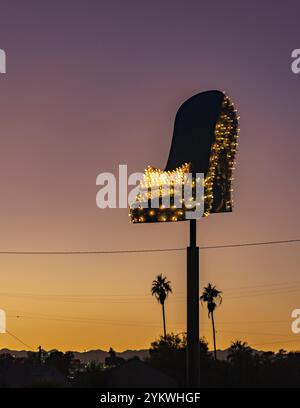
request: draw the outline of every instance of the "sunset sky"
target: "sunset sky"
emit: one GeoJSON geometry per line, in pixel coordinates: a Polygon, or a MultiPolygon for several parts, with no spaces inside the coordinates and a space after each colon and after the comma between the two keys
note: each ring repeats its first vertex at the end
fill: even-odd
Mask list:
{"type": "MultiPolygon", "coordinates": [[[[188,223],[130,225],[127,209],[100,209],[96,207],[96,176],[101,172],[117,173],[119,164],[128,164],[129,172],[142,171],[149,164],[161,168],[165,166],[171,142],[174,118],[179,105],[193,94],[210,89],[225,90],[235,103],[241,117],[241,129],[234,183],[234,211],[230,214],[213,215],[198,222],[198,245],[209,246],[279,240],[299,239],[299,152],[300,76],[291,72],[291,51],[300,47],[299,6],[298,1],[253,1],[248,3],[237,1],[108,1],[72,1],[2,0],[0,6],[0,47],[7,53],[7,74],[0,76],[0,188],[0,251],[103,251],[172,248],[184,248],[188,241],[188,223]]],[[[185,331],[186,254],[184,250],[172,252],[82,255],[24,255],[0,254],[0,308],[7,312],[7,330],[35,350],[40,344],[44,349],[83,350],[113,347],[117,350],[145,348],[162,333],[161,309],[150,293],[151,281],[161,272],[172,282],[173,292],[166,304],[167,330],[179,333],[185,331]]],[[[223,291],[223,303],[216,313],[217,347],[226,349],[232,340],[241,339],[262,350],[300,349],[300,336],[291,333],[291,310],[300,308],[299,243],[238,248],[204,249],[200,251],[200,274],[201,286],[211,282],[223,291]]],[[[211,326],[205,308],[201,307],[200,333],[212,344],[211,326]]],[[[0,348],[22,349],[27,348],[9,334],[0,334],[0,348]]]]}

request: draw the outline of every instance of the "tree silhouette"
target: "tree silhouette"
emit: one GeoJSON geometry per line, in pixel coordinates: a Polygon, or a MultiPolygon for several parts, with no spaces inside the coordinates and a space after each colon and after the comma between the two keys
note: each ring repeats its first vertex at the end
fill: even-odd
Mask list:
{"type": "Polygon", "coordinates": [[[253,350],[249,347],[247,343],[239,340],[237,340],[232,342],[228,352],[227,360],[231,362],[232,365],[237,367],[241,370],[241,367],[249,366],[249,364],[252,360],[253,354],[253,350]]]}
{"type": "Polygon", "coordinates": [[[207,287],[204,287],[202,294],[200,297],[201,303],[205,303],[207,304],[208,314],[209,319],[211,315],[212,325],[213,334],[214,352],[214,358],[217,359],[216,352],[216,338],[215,331],[214,312],[217,306],[221,304],[222,302],[222,295],[221,297],[222,292],[220,291],[214,286],[210,283],[208,283],[207,287]]]}
{"type": "Polygon", "coordinates": [[[156,278],[152,283],[151,293],[157,300],[162,306],[163,322],[164,338],[166,339],[167,336],[166,331],[165,307],[165,301],[169,294],[170,293],[172,293],[171,282],[167,280],[167,278],[162,276],[162,274],[156,276],[156,278]]]}
{"type": "MultiPolygon", "coordinates": [[[[123,359],[117,356],[110,364],[95,362],[87,362],[85,356],[81,354],[81,361],[74,358],[71,352],[63,353],[57,350],[44,353],[43,364],[39,364],[38,352],[29,352],[26,358],[23,353],[19,356],[9,351],[0,355],[0,388],[16,388],[83,387],[111,387],[111,374],[123,364],[121,377],[125,382],[128,375],[138,378],[144,373],[143,369],[138,368],[136,372],[131,370],[123,359]]],[[[233,341],[229,349],[224,350],[224,357],[227,353],[227,359],[222,358],[215,360],[213,354],[209,352],[207,342],[202,338],[199,343],[200,350],[201,376],[201,386],[205,388],[250,387],[295,388],[299,389],[300,385],[299,369],[300,365],[300,351],[286,351],[281,349],[277,353],[270,351],[266,352],[255,350],[242,340],[233,341]]],[[[168,333],[166,337],[162,336],[151,344],[148,357],[144,362],[174,379],[179,388],[186,386],[186,333],[176,334],[168,333]]],[[[157,372],[152,373],[149,378],[156,378],[157,372]]],[[[141,367],[146,367],[142,363],[141,367]]],[[[115,351],[111,350],[112,355],[115,351]]]]}
{"type": "Polygon", "coordinates": [[[251,347],[248,346],[247,342],[243,342],[239,340],[237,340],[232,342],[230,347],[229,350],[228,356],[228,360],[232,361],[240,357],[241,356],[250,356],[252,353],[252,351],[251,347]]]}
{"type": "MultiPolygon", "coordinates": [[[[165,373],[176,380],[179,387],[187,386],[186,381],[186,346],[187,348],[186,339],[186,333],[175,334],[171,332],[167,334],[166,339],[162,336],[158,339],[151,343],[151,346],[149,350],[149,357],[146,361],[155,368],[165,373]]],[[[199,342],[201,370],[202,374],[202,382],[203,386],[209,385],[209,378],[214,378],[215,374],[211,375],[211,364],[215,363],[210,354],[208,348],[208,344],[204,338],[200,338],[199,342]]]]}
{"type": "Polygon", "coordinates": [[[260,359],[260,364],[257,360],[257,356],[253,354],[253,350],[249,347],[247,343],[239,340],[235,340],[237,341],[232,342],[228,352],[227,360],[230,362],[230,367],[229,374],[234,384],[239,387],[249,386],[251,383],[253,387],[256,385],[258,370],[259,367],[262,363],[262,359],[260,359]]]}
{"type": "Polygon", "coordinates": [[[60,351],[56,350],[52,350],[46,358],[45,361],[45,365],[54,367],[64,375],[68,375],[70,369],[74,360],[74,354],[70,351],[68,351],[64,353],[60,351]]]}

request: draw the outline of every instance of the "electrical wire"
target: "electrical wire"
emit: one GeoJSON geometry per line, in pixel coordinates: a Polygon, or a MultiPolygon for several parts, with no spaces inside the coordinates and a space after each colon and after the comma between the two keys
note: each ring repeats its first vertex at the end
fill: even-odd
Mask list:
{"type": "Polygon", "coordinates": [[[28,348],[32,350],[33,351],[35,351],[32,347],[24,342],[18,337],[6,329],[6,333],[8,334],[23,345],[28,348]]]}
{"type": "MultiPolygon", "coordinates": [[[[182,251],[186,250],[186,248],[163,248],[161,249],[151,249],[129,250],[121,250],[85,251],[0,251],[0,255],[87,255],[110,254],[118,254],[141,253],[163,252],[182,251]]],[[[299,243],[300,239],[290,239],[288,240],[268,241],[254,242],[250,242],[233,244],[229,244],[209,246],[203,246],[199,248],[203,250],[214,249],[230,248],[239,247],[247,247],[265,245],[282,244],[299,243]]]]}

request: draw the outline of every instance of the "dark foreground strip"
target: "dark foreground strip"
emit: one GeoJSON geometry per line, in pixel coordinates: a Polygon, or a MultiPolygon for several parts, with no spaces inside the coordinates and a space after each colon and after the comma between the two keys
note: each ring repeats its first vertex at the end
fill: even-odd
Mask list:
{"type": "Polygon", "coordinates": [[[277,388],[263,389],[213,389],[153,389],[102,389],[89,388],[76,389],[72,388],[68,389],[43,388],[27,389],[10,389],[0,388],[1,406],[28,407],[32,408],[45,406],[54,408],[75,407],[93,408],[96,407],[121,407],[150,406],[151,402],[155,406],[159,406],[176,405],[180,407],[185,405],[204,407],[209,406],[213,407],[226,405],[244,407],[250,403],[257,404],[260,402],[262,397],[266,397],[269,402],[271,398],[276,398],[276,402],[284,401],[286,405],[289,398],[294,399],[299,392],[299,389],[281,389],[277,388]]]}

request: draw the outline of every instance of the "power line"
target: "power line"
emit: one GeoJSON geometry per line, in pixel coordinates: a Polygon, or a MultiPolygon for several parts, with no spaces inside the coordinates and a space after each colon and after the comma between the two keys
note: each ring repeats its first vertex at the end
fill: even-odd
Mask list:
{"type": "MultiPolygon", "coordinates": [[[[50,298],[66,300],[94,300],[98,301],[105,300],[103,301],[118,300],[125,301],[146,300],[145,298],[150,295],[150,291],[138,294],[126,293],[117,293],[93,294],[95,295],[87,294],[70,294],[38,293],[22,292],[18,293],[0,292],[0,296],[13,297],[18,297],[40,299],[46,298],[47,300],[50,298]]],[[[245,293],[250,295],[255,294],[265,294],[266,292],[281,291],[296,289],[300,284],[299,279],[294,281],[287,281],[272,283],[267,283],[256,285],[252,285],[236,287],[228,287],[222,290],[226,298],[229,299],[237,295],[233,292],[238,292],[238,295],[244,297],[245,293]]],[[[177,291],[172,296],[171,301],[174,297],[177,299],[185,298],[185,291],[177,291]]],[[[149,298],[148,300],[152,302],[149,298]]]]}
{"type": "MultiPolygon", "coordinates": [[[[63,322],[77,324],[87,323],[95,325],[100,324],[109,324],[121,326],[130,326],[154,328],[161,326],[153,323],[146,324],[142,322],[134,321],[117,321],[109,319],[100,319],[81,317],[81,318],[62,316],[48,315],[40,313],[33,313],[29,312],[30,316],[29,316],[27,311],[26,315],[19,315],[11,316],[9,317],[36,319],[58,321],[63,322]]],[[[280,343],[285,343],[294,342],[295,340],[290,339],[293,335],[284,334],[280,333],[268,332],[254,332],[250,331],[221,329],[217,333],[238,333],[242,335],[247,335],[280,336],[287,338],[289,340],[277,340],[272,342],[258,343],[252,345],[252,347],[262,345],[270,345],[280,343]]],[[[11,336],[24,345],[34,351],[34,349],[30,346],[24,342],[12,333],[8,332],[11,336]]],[[[172,327],[181,327],[182,323],[172,323],[172,327]]],[[[279,321],[264,321],[267,322],[274,323],[279,321]]],[[[228,323],[234,323],[232,322],[225,322],[228,323]]],[[[222,325],[222,321],[220,324],[222,325]]]]}
{"type": "Polygon", "coordinates": [[[217,330],[217,333],[236,333],[248,335],[253,335],[270,336],[268,335],[275,336],[279,336],[291,338],[295,335],[281,333],[265,332],[255,332],[249,331],[251,332],[246,331],[234,330],[224,330],[220,329],[222,330],[217,330]]]}
{"type": "Polygon", "coordinates": [[[292,243],[296,243],[300,242],[300,239],[291,239],[289,240],[267,241],[242,243],[238,244],[229,244],[212,246],[208,246],[200,247],[200,249],[212,249],[229,248],[238,247],[257,246],[264,245],[281,244],[292,243]]]}
{"type": "Polygon", "coordinates": [[[88,255],[109,254],[118,254],[137,253],[141,253],[164,252],[181,251],[187,248],[165,248],[163,249],[152,249],[130,250],[119,250],[97,251],[0,251],[0,255],[88,255]]]}
{"type": "Polygon", "coordinates": [[[300,341],[295,339],[296,340],[283,340],[282,342],[282,340],[271,342],[264,343],[260,343],[252,344],[251,347],[263,346],[268,345],[280,344],[291,343],[297,343],[300,341]]]}
{"type": "MultiPolygon", "coordinates": [[[[161,327],[161,324],[148,323],[129,321],[119,321],[106,319],[102,319],[84,318],[86,317],[79,318],[58,316],[40,315],[32,315],[34,316],[26,315],[17,315],[15,316],[10,316],[10,318],[25,319],[31,319],[53,321],[81,324],[103,325],[124,326],[134,327],[153,328],[157,328],[161,327]]],[[[180,327],[184,324],[172,324],[173,327],[180,327]]]]}
{"type": "MultiPolygon", "coordinates": [[[[14,293],[0,292],[0,296],[4,297],[21,298],[26,300],[41,301],[49,301],[61,303],[97,304],[101,303],[105,304],[109,304],[113,303],[118,304],[136,304],[140,303],[145,304],[153,304],[153,299],[144,298],[146,295],[136,299],[135,297],[119,299],[116,297],[91,296],[86,295],[82,296],[46,294],[42,295],[38,294],[22,293],[14,293]]],[[[225,296],[226,300],[245,299],[260,296],[266,296],[290,293],[300,291],[299,284],[291,284],[286,287],[279,288],[266,285],[264,289],[251,290],[247,292],[238,293],[230,292],[229,296],[225,296]]],[[[178,295],[174,298],[170,298],[167,303],[174,303],[183,302],[185,298],[183,295],[178,295]]],[[[237,289],[236,292],[240,292],[237,289]]]]}
{"type": "MultiPolygon", "coordinates": [[[[118,250],[96,251],[0,251],[0,255],[87,255],[110,254],[119,254],[142,253],[165,252],[170,252],[183,251],[187,248],[163,248],[161,249],[151,249],[129,250],[118,250]]],[[[300,239],[291,239],[289,240],[268,241],[254,242],[250,242],[233,244],[229,244],[209,246],[203,246],[199,248],[203,250],[216,249],[230,248],[239,247],[247,247],[265,245],[282,244],[299,243],[300,239]]]]}
{"type": "Polygon", "coordinates": [[[248,290],[252,292],[252,291],[263,290],[261,289],[265,290],[265,288],[277,286],[284,286],[288,285],[288,286],[300,284],[300,281],[298,280],[294,281],[290,281],[271,283],[273,284],[267,283],[256,285],[250,285],[237,287],[227,288],[223,289],[223,292],[226,292],[226,295],[228,292],[237,291],[241,291],[248,290]]]}
{"type": "MultiPolygon", "coordinates": [[[[137,321],[120,321],[109,319],[101,319],[85,317],[78,317],[50,315],[37,313],[28,313],[28,311],[25,315],[21,315],[9,316],[12,318],[23,319],[21,318],[60,321],[64,322],[77,323],[102,324],[108,323],[114,325],[134,326],[143,327],[147,327],[152,328],[161,327],[161,324],[151,323],[145,323],[137,321]]],[[[236,333],[254,335],[268,335],[288,337],[293,337],[293,335],[285,334],[281,333],[267,332],[257,332],[238,330],[219,329],[216,333],[236,333]]],[[[171,326],[176,327],[180,327],[184,325],[183,321],[182,323],[170,323],[171,326]]],[[[220,321],[220,325],[224,324],[220,321]]],[[[275,321],[268,321],[273,323],[275,321]]],[[[229,323],[235,323],[233,322],[226,322],[229,323]]]]}
{"type": "MultiPolygon", "coordinates": [[[[92,297],[90,298],[78,298],[70,296],[58,297],[54,295],[38,295],[5,293],[0,292],[0,296],[4,297],[21,298],[26,300],[45,301],[51,301],[67,303],[71,302],[72,303],[122,303],[153,303],[153,299],[137,298],[137,299],[133,296],[130,298],[121,299],[113,298],[92,297]]],[[[176,297],[168,301],[168,303],[172,303],[178,301],[184,300],[183,296],[176,297]]]]}
{"type": "MultiPolygon", "coordinates": [[[[85,323],[89,323],[94,325],[99,324],[107,323],[120,326],[129,326],[144,327],[153,328],[160,327],[160,325],[147,325],[142,323],[136,322],[119,322],[115,321],[95,320],[91,319],[87,320],[85,318],[81,319],[61,317],[50,316],[44,315],[46,316],[39,315],[41,316],[25,316],[27,315],[19,316],[12,316],[10,317],[23,318],[36,319],[58,321],[70,323],[78,323],[80,324],[85,323]]],[[[242,335],[251,335],[276,336],[280,336],[290,339],[286,341],[283,340],[271,342],[254,344],[252,346],[272,344],[290,342],[295,342],[290,338],[294,335],[282,334],[283,333],[266,332],[254,332],[230,330],[224,330],[223,329],[216,331],[219,333],[238,333],[242,335]]],[[[18,338],[10,333],[15,339],[16,339],[24,345],[29,348],[34,349],[28,345],[18,338]]],[[[181,324],[171,325],[181,327],[181,324]]]]}
{"type": "Polygon", "coordinates": [[[31,349],[32,351],[36,351],[33,348],[24,342],[19,338],[12,333],[6,329],[6,333],[8,334],[16,340],[22,344],[26,347],[31,349]]]}
{"type": "Polygon", "coordinates": [[[268,296],[273,295],[286,294],[295,292],[299,292],[299,287],[294,287],[290,288],[284,288],[281,290],[277,290],[261,291],[256,293],[252,293],[239,295],[235,295],[227,298],[227,300],[233,300],[247,298],[261,296],[268,296]]]}
{"type": "MultiPolygon", "coordinates": [[[[96,322],[100,323],[103,322],[125,323],[129,323],[143,325],[146,323],[143,321],[133,320],[127,321],[110,319],[101,317],[79,316],[52,315],[44,313],[40,313],[28,311],[23,311],[20,313],[14,310],[10,310],[10,315],[7,317],[14,318],[39,318],[64,319],[72,321],[85,321],[93,323],[96,322]]],[[[276,324],[281,323],[290,324],[290,320],[288,319],[280,320],[253,320],[251,321],[247,320],[237,321],[239,320],[224,321],[220,321],[219,324],[257,324],[259,323],[264,324],[269,323],[276,324]]],[[[183,322],[175,322],[174,321],[170,322],[170,326],[180,326],[186,324],[183,322]]],[[[207,325],[211,326],[211,324],[202,320],[201,320],[199,325],[207,325]]],[[[148,321],[145,325],[151,325],[156,326],[158,323],[148,321]]],[[[160,324],[157,326],[161,326],[160,324]]]]}

